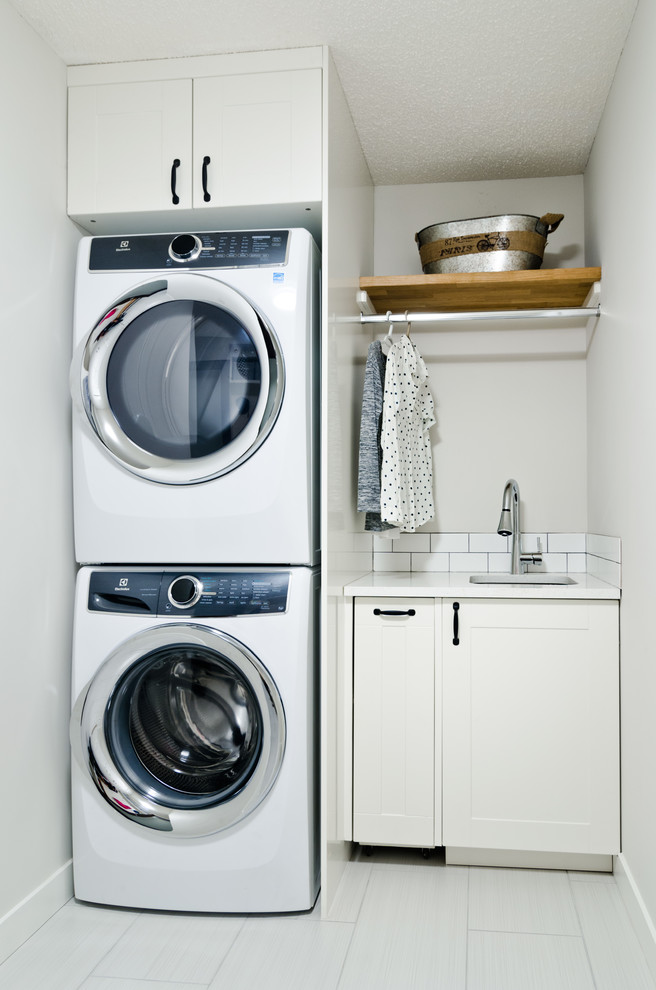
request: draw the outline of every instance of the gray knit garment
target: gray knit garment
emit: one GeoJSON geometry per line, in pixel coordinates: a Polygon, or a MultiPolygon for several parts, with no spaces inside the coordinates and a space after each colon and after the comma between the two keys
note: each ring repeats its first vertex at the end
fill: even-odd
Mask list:
{"type": "Polygon", "coordinates": [[[366,360],[364,380],[360,432],[357,509],[366,513],[364,531],[379,532],[396,528],[392,524],[382,521],[380,513],[381,475],[382,452],[380,442],[384,389],[386,359],[383,353],[380,341],[373,341],[369,346],[366,360]]]}

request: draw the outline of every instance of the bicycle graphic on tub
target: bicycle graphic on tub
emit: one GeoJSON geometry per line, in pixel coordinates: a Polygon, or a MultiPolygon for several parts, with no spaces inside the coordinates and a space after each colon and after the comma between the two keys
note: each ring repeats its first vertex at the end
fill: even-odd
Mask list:
{"type": "Polygon", "coordinates": [[[490,250],[507,250],[510,245],[510,240],[504,233],[498,232],[484,235],[477,243],[477,250],[480,252],[486,252],[490,250]]]}

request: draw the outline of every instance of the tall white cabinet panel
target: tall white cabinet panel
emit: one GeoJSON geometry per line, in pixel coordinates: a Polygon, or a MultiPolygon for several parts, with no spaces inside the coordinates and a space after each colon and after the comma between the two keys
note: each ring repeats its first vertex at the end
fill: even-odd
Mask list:
{"type": "Polygon", "coordinates": [[[196,158],[194,185],[194,205],[198,207],[218,205],[225,206],[321,200],[321,71],[317,69],[202,78],[194,80],[194,143],[196,158]],[[203,162],[207,160],[207,190],[202,183],[203,162]]]}
{"type": "Polygon", "coordinates": [[[619,715],[618,604],[614,601],[461,600],[457,603],[458,633],[454,627],[454,601],[443,602],[443,647],[444,845],[458,847],[608,854],[619,852],[619,715]]]}
{"type": "Polygon", "coordinates": [[[439,670],[436,676],[435,633],[435,606],[433,601],[358,598],[355,605],[353,781],[353,839],[360,843],[431,847],[440,843],[439,780],[440,755],[436,745],[435,718],[436,684],[439,692],[439,670]]]}
{"type": "Polygon", "coordinates": [[[176,194],[182,206],[191,207],[192,169],[192,80],[152,81],[71,87],[69,91],[68,213],[175,210],[171,187],[172,169],[175,173],[176,194]]]}

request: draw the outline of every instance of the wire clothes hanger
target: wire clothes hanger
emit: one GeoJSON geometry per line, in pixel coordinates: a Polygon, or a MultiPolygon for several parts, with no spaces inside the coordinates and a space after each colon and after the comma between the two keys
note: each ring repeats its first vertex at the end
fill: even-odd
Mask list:
{"type": "Polygon", "coordinates": [[[381,343],[381,349],[385,355],[388,353],[392,343],[393,327],[394,327],[393,323],[391,319],[392,314],[391,310],[388,310],[386,315],[389,322],[389,327],[388,332],[386,336],[381,343]]]}

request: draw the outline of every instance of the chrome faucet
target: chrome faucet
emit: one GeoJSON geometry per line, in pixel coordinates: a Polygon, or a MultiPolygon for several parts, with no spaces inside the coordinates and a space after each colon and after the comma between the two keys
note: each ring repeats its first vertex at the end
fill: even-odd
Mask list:
{"type": "Polygon", "coordinates": [[[539,538],[537,552],[521,554],[520,497],[518,482],[513,479],[509,479],[505,486],[503,494],[502,508],[497,531],[499,535],[512,537],[511,548],[511,574],[518,574],[523,573],[525,564],[530,563],[538,564],[542,562],[541,544],[539,538]]]}
{"type": "Polygon", "coordinates": [[[511,550],[511,574],[521,574],[520,551],[520,500],[519,487],[515,479],[509,479],[505,486],[503,494],[502,508],[497,531],[499,535],[512,537],[511,550]]]}

